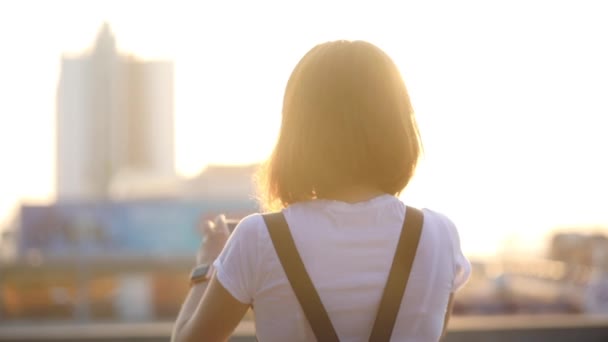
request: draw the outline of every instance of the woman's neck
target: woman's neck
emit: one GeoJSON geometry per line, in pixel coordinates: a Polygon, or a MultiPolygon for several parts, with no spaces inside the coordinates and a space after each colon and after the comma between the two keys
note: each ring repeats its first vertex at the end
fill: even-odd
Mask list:
{"type": "Polygon", "coordinates": [[[339,201],[348,203],[352,203],[363,202],[384,194],[386,193],[374,187],[364,186],[354,186],[342,189],[341,189],[328,193],[320,198],[339,201]]]}

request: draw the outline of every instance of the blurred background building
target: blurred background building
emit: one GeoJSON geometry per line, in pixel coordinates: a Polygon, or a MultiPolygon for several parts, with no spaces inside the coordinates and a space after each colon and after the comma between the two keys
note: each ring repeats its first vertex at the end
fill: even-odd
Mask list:
{"type": "Polygon", "coordinates": [[[143,61],[131,55],[119,53],[116,48],[115,38],[108,25],[104,23],[91,50],[79,56],[63,56],[57,95],[57,200],[90,199],[103,199],[109,197],[113,182],[122,182],[121,177],[129,179],[140,178],[148,180],[151,184],[174,179],[173,66],[172,61],[143,61]]]}

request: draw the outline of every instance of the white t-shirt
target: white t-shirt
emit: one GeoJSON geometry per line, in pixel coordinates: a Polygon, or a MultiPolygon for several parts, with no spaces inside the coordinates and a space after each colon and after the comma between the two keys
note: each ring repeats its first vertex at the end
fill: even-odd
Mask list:
{"type": "MultiPolygon", "coordinates": [[[[316,200],[293,204],[283,211],[301,258],[341,341],[368,341],[401,231],[405,213],[405,204],[392,195],[383,195],[367,201],[352,204],[338,201],[316,200]]],[[[219,282],[240,302],[254,305],[256,334],[260,341],[315,341],[315,337],[303,313],[283,270],[261,215],[255,214],[244,218],[234,231],[221,254],[214,264],[219,282]]],[[[437,341],[440,337],[449,296],[463,285],[469,277],[471,268],[469,261],[462,254],[456,228],[448,218],[434,211],[424,209],[424,225],[412,270],[392,335],[392,341],[437,341]]]]}

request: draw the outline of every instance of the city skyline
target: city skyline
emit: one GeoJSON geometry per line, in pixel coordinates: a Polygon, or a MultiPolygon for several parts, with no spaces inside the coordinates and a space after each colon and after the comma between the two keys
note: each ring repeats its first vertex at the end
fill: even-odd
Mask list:
{"type": "Polygon", "coordinates": [[[506,238],[524,244],[546,234],[554,226],[608,225],[606,205],[608,163],[603,156],[608,143],[602,118],[608,110],[604,99],[608,89],[608,55],[602,45],[608,28],[599,5],[590,2],[566,3],[514,1],[501,5],[475,1],[438,6],[420,0],[404,6],[381,1],[372,5],[331,3],[319,13],[313,5],[303,9],[291,4],[244,3],[235,8],[225,4],[202,5],[101,2],[86,3],[60,1],[49,4],[39,1],[36,12],[18,2],[0,4],[0,41],[11,53],[5,55],[0,66],[0,93],[12,95],[0,102],[4,120],[0,126],[0,152],[4,155],[0,203],[0,219],[21,200],[48,200],[54,198],[54,98],[61,55],[82,52],[89,44],[100,24],[107,20],[117,34],[117,49],[149,59],[170,59],[175,61],[175,168],[180,175],[192,176],[208,163],[247,164],[267,157],[278,131],[283,87],[295,63],[314,43],[341,38],[369,40],[389,52],[403,72],[421,128],[426,153],[415,179],[402,197],[412,203],[442,211],[453,217],[462,233],[464,252],[486,254],[497,251],[506,238]],[[307,18],[316,17],[312,26],[307,18]]]}

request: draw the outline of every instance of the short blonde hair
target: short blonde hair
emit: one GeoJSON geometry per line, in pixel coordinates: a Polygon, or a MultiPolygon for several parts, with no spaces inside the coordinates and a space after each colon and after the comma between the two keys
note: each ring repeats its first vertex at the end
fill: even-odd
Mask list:
{"type": "Polygon", "coordinates": [[[385,193],[397,195],[405,188],[413,175],[421,150],[420,136],[407,90],[397,67],[386,53],[371,43],[360,41],[334,41],[315,46],[300,61],[292,72],[284,94],[281,129],[277,143],[271,156],[258,175],[264,206],[269,209],[277,209],[297,202],[326,197],[326,195],[347,187],[362,185],[374,187],[385,193]]]}

